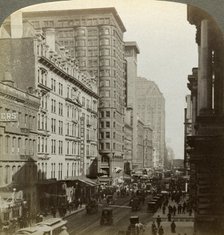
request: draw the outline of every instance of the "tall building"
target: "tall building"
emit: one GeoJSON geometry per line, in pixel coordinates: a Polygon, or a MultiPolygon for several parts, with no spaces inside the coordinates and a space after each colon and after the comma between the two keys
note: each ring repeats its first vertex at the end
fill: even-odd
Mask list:
{"type": "Polygon", "coordinates": [[[152,130],[149,126],[145,125],[138,117],[137,132],[137,156],[134,160],[133,159],[135,168],[140,170],[141,169],[150,168],[152,165],[153,150],[152,145],[152,130]]]}
{"type": "Polygon", "coordinates": [[[137,149],[138,144],[137,139],[137,135],[138,129],[137,131],[138,123],[137,115],[136,96],[136,92],[137,72],[137,56],[140,52],[140,51],[136,42],[134,42],[128,41],[130,42],[125,42],[125,50],[126,70],[126,97],[126,101],[127,107],[133,108],[132,109],[132,124],[131,122],[132,128],[132,140],[133,142],[132,147],[133,145],[132,155],[131,168],[138,168],[138,163],[137,165],[135,159],[137,156],[137,149]]]}
{"type": "Polygon", "coordinates": [[[187,107],[184,110],[185,117],[184,124],[184,161],[185,171],[186,175],[189,175],[190,171],[190,147],[187,142],[187,136],[191,136],[192,134],[192,104],[191,95],[187,95],[186,98],[187,107]]]}
{"type": "Polygon", "coordinates": [[[131,166],[132,166],[133,152],[133,109],[129,107],[129,108],[126,109],[125,114],[125,118],[124,135],[124,144],[125,148],[124,149],[124,169],[125,173],[130,174],[131,166]]]}
{"type": "Polygon", "coordinates": [[[36,186],[37,180],[37,167],[36,163],[38,159],[37,156],[37,114],[40,104],[40,99],[28,91],[25,91],[18,89],[9,72],[7,72],[2,76],[5,78],[0,81],[0,147],[1,151],[0,158],[0,184],[1,202],[1,212],[4,216],[4,218],[12,219],[16,216],[21,216],[21,205],[26,201],[29,208],[31,213],[35,213],[37,208],[36,186]]]}
{"type": "Polygon", "coordinates": [[[164,165],[165,138],[165,100],[161,92],[156,84],[152,81],[139,77],[136,83],[137,111],[139,116],[147,126],[149,124],[153,131],[153,145],[154,155],[153,159],[154,163],[154,167],[158,168],[162,168],[164,165]]]}
{"type": "Polygon", "coordinates": [[[56,32],[56,41],[71,51],[71,54],[77,58],[79,62],[80,69],[88,72],[96,77],[99,88],[99,94],[100,98],[99,103],[100,122],[99,145],[99,149],[101,156],[101,162],[103,162],[101,169],[109,176],[117,177],[118,176],[114,169],[118,167],[123,168],[124,142],[124,118],[125,96],[125,70],[123,34],[126,30],[118,14],[114,8],[99,8],[95,9],[66,10],[56,11],[34,12],[23,13],[24,18],[30,21],[36,30],[47,28],[54,28],[56,32]]]}
{"type": "MultiPolygon", "coordinates": [[[[192,136],[187,136],[187,142],[190,147],[190,186],[195,186],[191,189],[191,199],[195,207],[195,234],[199,235],[224,234],[224,176],[223,172],[224,167],[223,150],[224,130],[223,126],[224,102],[224,82],[224,46],[223,33],[217,25],[217,19],[215,20],[207,13],[198,8],[192,6],[188,6],[188,21],[192,24],[196,26],[196,42],[198,46],[198,69],[193,69],[193,74],[188,77],[189,82],[188,87],[191,91],[192,111],[192,136]]],[[[219,26],[223,26],[223,22],[219,26]]]]}
{"type": "MultiPolygon", "coordinates": [[[[69,51],[55,42],[55,30],[47,28],[43,31],[38,32],[34,30],[32,25],[25,21],[20,23],[20,31],[14,32],[13,22],[15,16],[12,16],[10,21],[4,23],[3,27],[8,30],[8,38],[4,38],[0,39],[0,56],[1,60],[0,69],[0,80],[4,80],[3,71],[9,71],[10,72],[19,89],[28,90],[40,98],[40,108],[38,112],[36,122],[38,134],[37,141],[37,154],[38,180],[52,179],[56,179],[60,180],[81,175],[88,175],[90,166],[94,159],[98,157],[97,139],[98,133],[98,104],[97,85],[96,80],[87,73],[80,71],[75,59],[69,55],[69,51]]],[[[17,17],[20,20],[21,15],[17,17]]]]}
{"type": "Polygon", "coordinates": [[[153,146],[152,142],[153,136],[153,131],[151,127],[147,125],[144,125],[144,133],[143,148],[144,146],[143,153],[144,157],[142,158],[144,159],[143,164],[143,168],[152,168],[153,166],[153,146]]]}

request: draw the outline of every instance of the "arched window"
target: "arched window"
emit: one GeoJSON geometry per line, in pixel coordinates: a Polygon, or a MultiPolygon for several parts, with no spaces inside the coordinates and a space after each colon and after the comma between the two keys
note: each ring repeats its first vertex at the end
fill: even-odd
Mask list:
{"type": "Polygon", "coordinates": [[[0,166],[0,185],[4,184],[3,183],[3,168],[4,167],[0,166]]]}
{"type": "Polygon", "coordinates": [[[14,175],[16,172],[16,166],[14,164],[12,167],[12,182],[14,179],[14,175]]]}
{"type": "Polygon", "coordinates": [[[11,166],[7,165],[5,167],[5,182],[3,183],[8,184],[9,183],[10,177],[10,167],[11,166]]]}

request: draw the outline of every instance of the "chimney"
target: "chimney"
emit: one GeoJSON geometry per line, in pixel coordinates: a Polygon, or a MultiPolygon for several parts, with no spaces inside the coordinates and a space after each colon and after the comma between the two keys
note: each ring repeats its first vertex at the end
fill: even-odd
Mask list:
{"type": "Polygon", "coordinates": [[[22,38],[23,34],[23,26],[22,17],[22,13],[21,11],[17,11],[13,13],[12,13],[10,17],[11,21],[11,38],[22,38]]]}
{"type": "Polygon", "coordinates": [[[53,28],[46,28],[45,31],[46,41],[46,45],[50,46],[49,47],[50,52],[51,51],[55,51],[55,29],[53,28]]]}

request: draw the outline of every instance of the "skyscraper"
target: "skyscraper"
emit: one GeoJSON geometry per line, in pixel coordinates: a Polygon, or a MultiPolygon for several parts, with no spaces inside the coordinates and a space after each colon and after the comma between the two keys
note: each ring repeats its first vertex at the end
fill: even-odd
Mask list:
{"type": "Polygon", "coordinates": [[[102,164],[101,170],[109,176],[117,177],[119,175],[113,170],[118,167],[123,168],[124,140],[124,118],[125,96],[125,70],[123,34],[126,30],[119,16],[114,8],[100,8],[96,9],[67,10],[59,11],[31,12],[24,13],[23,16],[32,23],[35,29],[54,28],[56,32],[56,40],[70,50],[71,55],[75,55],[79,62],[80,69],[88,72],[96,77],[99,87],[99,93],[100,97],[99,104],[100,119],[99,148],[102,164]]]}
{"type": "Polygon", "coordinates": [[[161,92],[155,82],[140,77],[137,79],[136,86],[137,108],[139,117],[143,120],[144,124],[148,125],[152,128],[153,132],[153,137],[154,159],[154,167],[159,167],[159,168],[163,167],[164,163],[165,140],[165,100],[161,92]]]}

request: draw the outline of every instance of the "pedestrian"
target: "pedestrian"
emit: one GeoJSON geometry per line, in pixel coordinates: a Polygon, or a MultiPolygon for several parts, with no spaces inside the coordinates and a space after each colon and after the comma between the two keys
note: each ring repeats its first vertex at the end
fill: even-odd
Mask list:
{"type": "Polygon", "coordinates": [[[168,213],[167,217],[169,222],[171,222],[171,213],[168,213]]]}
{"type": "Polygon", "coordinates": [[[186,203],[185,202],[183,203],[182,212],[185,213],[186,207],[186,203]]]}
{"type": "Polygon", "coordinates": [[[189,211],[189,216],[192,216],[192,208],[190,208],[189,211]]]}
{"type": "Polygon", "coordinates": [[[157,235],[157,228],[154,221],[153,221],[151,229],[152,231],[152,235],[157,235]]]}
{"type": "Polygon", "coordinates": [[[172,221],[171,226],[171,231],[172,233],[176,233],[176,225],[174,221],[172,221]]]}
{"type": "Polygon", "coordinates": [[[173,214],[175,217],[176,213],[176,209],[177,211],[175,204],[173,207],[173,214]]]}
{"type": "Polygon", "coordinates": [[[173,208],[170,204],[168,207],[168,209],[170,214],[174,213],[173,212],[173,208]]]}
{"type": "Polygon", "coordinates": [[[161,225],[158,231],[158,234],[160,235],[164,235],[164,231],[162,226],[161,225]]]}
{"type": "Polygon", "coordinates": [[[163,210],[163,214],[167,213],[166,212],[166,206],[164,204],[162,210],[163,210]]]}
{"type": "Polygon", "coordinates": [[[151,227],[152,233],[156,227],[155,222],[153,220],[151,227]]]}
{"type": "Polygon", "coordinates": [[[156,220],[157,224],[158,229],[159,228],[161,223],[161,219],[160,215],[158,215],[156,220]]]}

